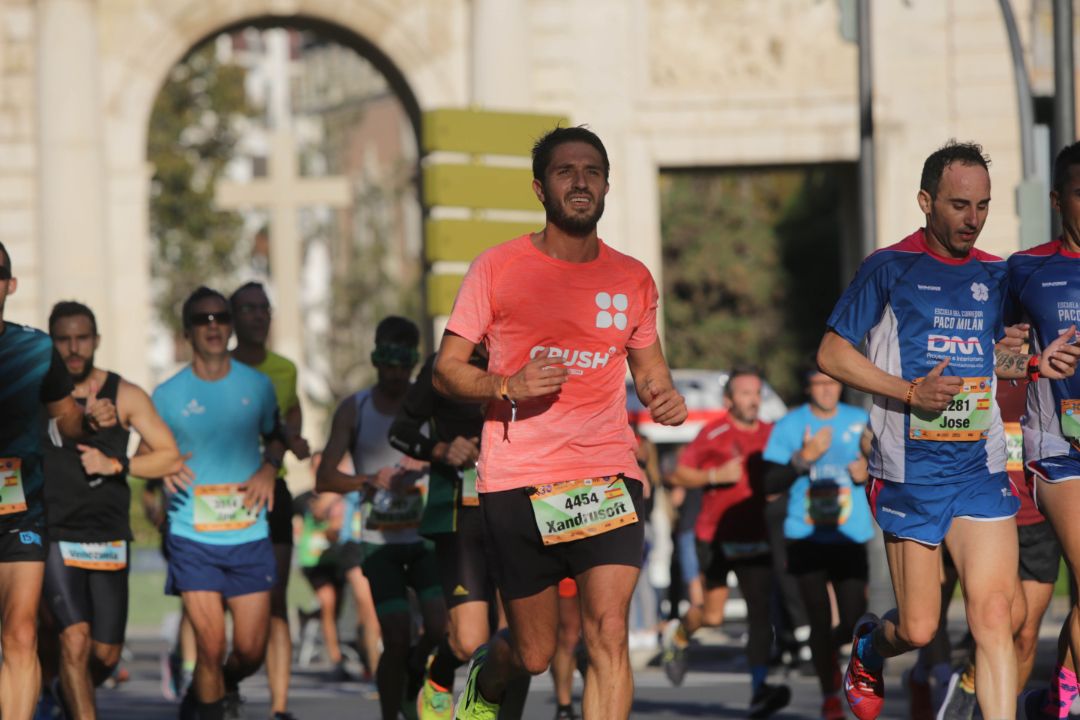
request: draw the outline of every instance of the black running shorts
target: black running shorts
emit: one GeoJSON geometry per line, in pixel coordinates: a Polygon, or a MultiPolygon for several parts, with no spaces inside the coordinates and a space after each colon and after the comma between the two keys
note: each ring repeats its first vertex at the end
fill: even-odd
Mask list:
{"type": "Polygon", "coordinates": [[[1036,524],[1018,527],[1019,543],[1019,572],[1021,580],[1028,580],[1051,585],[1056,582],[1059,573],[1061,554],[1060,544],[1049,522],[1044,521],[1036,524]]]}
{"type": "Polygon", "coordinates": [[[494,599],[494,582],[490,571],[484,545],[483,521],[480,507],[457,507],[457,531],[431,535],[434,542],[440,581],[447,607],[453,608],[464,603],[478,601],[492,603],[494,599]]]}
{"type": "Polygon", "coordinates": [[[43,599],[55,618],[60,631],[82,622],[89,623],[91,637],[95,642],[119,646],[124,643],[128,609],[128,584],[130,564],[121,570],[89,570],[65,565],[61,553],[59,543],[50,542],[46,560],[43,588],[43,599]]]}
{"type": "Polygon", "coordinates": [[[626,485],[639,518],[638,522],[620,527],[605,533],[577,540],[544,546],[535,522],[529,490],[525,488],[480,494],[480,505],[484,524],[485,546],[495,582],[504,600],[529,597],[558,584],[564,577],[576,577],[590,568],[602,565],[624,565],[640,568],[643,560],[644,518],[641,482],[626,477],[626,485]]]}

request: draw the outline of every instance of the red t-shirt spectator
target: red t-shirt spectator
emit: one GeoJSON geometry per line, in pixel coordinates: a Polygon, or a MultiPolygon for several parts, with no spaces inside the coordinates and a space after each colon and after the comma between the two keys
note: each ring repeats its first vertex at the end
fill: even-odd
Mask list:
{"type": "Polygon", "coordinates": [[[764,513],[765,498],[761,486],[763,467],[762,454],[772,429],[772,424],[759,421],[753,430],[741,428],[726,415],[704,426],[695,439],[684,448],[679,460],[680,465],[702,470],[721,466],[736,456],[746,459],[742,475],[737,484],[718,487],[706,487],[702,499],[702,507],[695,526],[695,537],[704,542],[754,542],[766,540],[764,513]]]}

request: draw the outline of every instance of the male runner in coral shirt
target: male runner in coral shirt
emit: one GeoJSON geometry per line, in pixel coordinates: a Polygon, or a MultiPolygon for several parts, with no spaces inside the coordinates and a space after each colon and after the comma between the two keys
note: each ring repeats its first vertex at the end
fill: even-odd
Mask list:
{"type": "Polygon", "coordinates": [[[627,612],[642,560],[641,477],[625,407],[624,374],[628,362],[638,394],[656,422],[676,426],[686,418],[685,402],[673,385],[655,330],[657,289],[643,264],[606,246],[595,233],[608,187],[609,162],[598,136],[581,127],[553,129],[533,146],[533,188],[547,213],[545,229],[491,248],[474,260],[456,300],[435,367],[435,389],[456,400],[488,403],[478,464],[478,489],[497,585],[506,604],[510,634],[501,633],[474,655],[456,718],[495,718],[506,684],[517,675],[545,672],[555,651],[558,620],[558,582],[566,576],[575,577],[580,591],[584,635],[590,661],[583,704],[585,717],[626,718],[629,714],[634,689],[627,644],[627,612]],[[487,372],[468,363],[474,346],[484,342],[490,355],[487,372]]]}

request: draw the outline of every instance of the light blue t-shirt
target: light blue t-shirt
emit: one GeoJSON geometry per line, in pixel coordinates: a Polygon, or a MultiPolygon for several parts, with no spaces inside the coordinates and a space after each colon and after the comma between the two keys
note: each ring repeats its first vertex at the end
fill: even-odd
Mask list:
{"type": "Polygon", "coordinates": [[[808,404],[793,410],[776,423],[763,454],[763,460],[782,465],[788,464],[795,452],[802,447],[807,427],[812,435],[825,426],[832,427],[832,439],[829,448],[813,465],[808,474],[800,475],[790,489],[787,515],[784,526],[785,537],[790,540],[806,540],[825,543],[852,542],[867,542],[874,536],[871,516],[863,488],[853,483],[847,466],[859,457],[861,437],[869,419],[865,410],[841,403],[832,418],[822,419],[813,414],[808,404]]]}
{"type": "Polygon", "coordinates": [[[232,486],[246,482],[263,464],[262,437],[272,432],[277,424],[277,404],[272,384],[264,374],[238,362],[232,362],[229,373],[222,379],[212,382],[199,379],[189,365],[158,387],[152,397],[155,408],[174,434],[181,454],[192,453],[187,463],[195,476],[193,488],[169,497],[168,512],[170,532],[193,541],[216,545],[236,545],[269,537],[264,509],[255,518],[243,512],[234,512],[241,497],[232,486]]]}

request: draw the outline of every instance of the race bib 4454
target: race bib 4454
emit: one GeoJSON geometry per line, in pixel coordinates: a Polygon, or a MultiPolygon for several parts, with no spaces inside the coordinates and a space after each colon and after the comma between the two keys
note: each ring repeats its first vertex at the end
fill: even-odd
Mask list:
{"type": "Polygon", "coordinates": [[[194,488],[194,525],[196,530],[202,532],[216,532],[243,529],[255,524],[257,517],[243,503],[244,494],[240,490],[240,485],[236,484],[200,485],[194,488]]]}
{"type": "Polygon", "coordinates": [[[531,499],[534,518],[544,545],[550,545],[579,539],[608,532],[622,526],[637,523],[638,517],[632,499],[623,479],[615,476],[566,481],[537,487],[531,499]]]}

